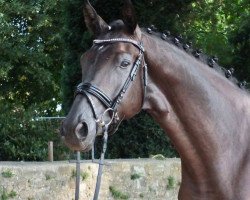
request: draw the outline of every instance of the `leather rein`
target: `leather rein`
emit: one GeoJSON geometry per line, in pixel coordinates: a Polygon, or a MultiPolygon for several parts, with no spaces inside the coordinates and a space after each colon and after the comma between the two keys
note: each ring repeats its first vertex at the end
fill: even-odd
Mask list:
{"type": "MultiPolygon", "coordinates": [[[[138,42],[134,40],[130,39],[122,38],[113,38],[115,39],[97,40],[92,41],[95,44],[110,44],[120,42],[129,43],[133,45],[139,49],[139,54],[133,65],[129,74],[122,88],[113,100],[106,95],[106,93],[99,89],[99,88],[88,82],[84,83],[80,83],[77,87],[75,94],[75,96],[79,94],[86,96],[88,102],[92,110],[95,120],[97,124],[97,128],[96,133],[98,130],[98,128],[102,128],[103,142],[103,147],[100,159],[95,191],[93,200],[97,200],[98,199],[104,162],[104,158],[107,147],[108,133],[112,132],[113,134],[117,130],[119,125],[122,120],[120,120],[118,114],[117,107],[123,99],[124,95],[135,78],[141,66],[143,69],[143,81],[144,95],[142,103],[143,106],[146,94],[147,80],[147,65],[144,58],[144,48],[142,42],[138,42]],[[96,112],[96,107],[92,98],[92,96],[98,99],[103,105],[106,109],[99,118],[96,112]],[[109,122],[104,122],[104,114],[109,113],[111,117],[109,122]],[[109,127],[113,123],[114,127],[111,131],[109,127]]],[[[94,162],[94,144],[93,142],[92,155],[92,159],[94,162]]]]}

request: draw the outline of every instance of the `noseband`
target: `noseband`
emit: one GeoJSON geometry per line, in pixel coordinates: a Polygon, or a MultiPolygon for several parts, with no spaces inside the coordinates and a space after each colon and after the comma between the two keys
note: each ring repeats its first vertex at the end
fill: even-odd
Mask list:
{"type": "MultiPolygon", "coordinates": [[[[144,62],[143,69],[143,77],[144,97],[145,99],[145,97],[147,82],[147,66],[144,59],[144,49],[143,44],[131,39],[121,38],[114,38],[116,39],[98,40],[94,40],[93,43],[96,44],[109,44],[121,42],[125,43],[129,43],[133,45],[139,49],[139,54],[136,60],[133,65],[128,77],[127,78],[122,88],[113,100],[106,95],[102,90],[95,86],[90,83],[80,83],[77,87],[75,94],[75,95],[82,94],[86,96],[93,112],[93,114],[97,122],[99,127],[103,127],[105,126],[105,122],[101,119],[99,119],[96,112],[96,108],[94,102],[91,97],[91,95],[97,98],[107,109],[104,113],[108,110],[113,112],[111,116],[111,120],[109,124],[114,121],[116,121],[115,124],[118,124],[116,127],[114,133],[117,129],[119,124],[120,123],[116,123],[120,120],[119,119],[117,111],[117,107],[120,103],[129,86],[134,80],[139,70],[140,66],[142,66],[142,62],[144,62]]],[[[143,101],[144,103],[144,98],[143,101]]]]}

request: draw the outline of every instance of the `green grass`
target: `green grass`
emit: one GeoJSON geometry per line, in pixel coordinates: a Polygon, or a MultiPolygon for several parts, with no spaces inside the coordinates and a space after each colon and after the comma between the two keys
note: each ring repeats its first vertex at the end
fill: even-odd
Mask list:
{"type": "Polygon", "coordinates": [[[47,180],[48,180],[52,179],[51,175],[47,174],[45,174],[46,181],[47,180]]]}
{"type": "Polygon", "coordinates": [[[131,180],[135,180],[140,178],[142,176],[139,174],[135,173],[131,175],[131,180]]]}
{"type": "Polygon", "coordinates": [[[8,193],[9,198],[13,198],[17,196],[17,193],[13,190],[11,190],[9,194],[8,193]]]}
{"type": "Polygon", "coordinates": [[[46,181],[53,179],[57,178],[56,177],[56,175],[52,173],[48,172],[47,173],[46,171],[45,176],[46,181]]]}
{"type": "Polygon", "coordinates": [[[14,176],[14,173],[9,169],[6,170],[1,173],[2,177],[6,178],[10,178],[14,176]]]}
{"type": "Polygon", "coordinates": [[[173,189],[175,184],[175,181],[173,176],[168,176],[167,181],[167,189],[173,189]]]}
{"type": "Polygon", "coordinates": [[[13,190],[12,190],[8,193],[4,187],[1,191],[0,189],[0,200],[8,200],[13,198],[17,196],[17,193],[13,190]]]}
{"type": "Polygon", "coordinates": [[[90,175],[86,172],[81,172],[82,181],[86,180],[89,176],[90,175]]]}
{"type": "Polygon", "coordinates": [[[1,196],[0,195],[1,199],[2,200],[8,200],[8,195],[6,190],[4,189],[0,191],[1,192],[0,194],[1,196]]]}
{"type": "Polygon", "coordinates": [[[130,198],[129,197],[128,195],[123,193],[115,188],[116,187],[111,186],[110,185],[109,190],[111,193],[114,199],[122,199],[126,200],[130,198]]]}
{"type": "MultiPolygon", "coordinates": [[[[83,172],[81,171],[80,175],[82,179],[82,181],[86,180],[89,176],[90,175],[86,172],[83,172]]],[[[76,176],[76,170],[72,170],[71,174],[71,178],[75,178],[76,176]]]]}

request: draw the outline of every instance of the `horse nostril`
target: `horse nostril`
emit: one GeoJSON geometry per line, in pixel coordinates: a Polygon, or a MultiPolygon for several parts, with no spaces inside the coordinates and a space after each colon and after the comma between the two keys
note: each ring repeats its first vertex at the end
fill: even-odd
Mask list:
{"type": "Polygon", "coordinates": [[[88,133],[88,127],[86,122],[82,122],[78,124],[75,131],[76,135],[78,139],[83,140],[87,137],[88,133]]]}

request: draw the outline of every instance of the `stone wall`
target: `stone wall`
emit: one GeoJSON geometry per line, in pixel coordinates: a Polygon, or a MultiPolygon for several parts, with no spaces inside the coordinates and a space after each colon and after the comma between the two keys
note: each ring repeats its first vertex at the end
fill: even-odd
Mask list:
{"type": "MultiPolygon", "coordinates": [[[[134,200],[176,200],[181,179],[180,166],[180,159],[174,159],[159,160],[151,159],[145,159],[125,160],[106,160],[107,165],[105,165],[103,174],[99,200],[129,199],[134,200]]],[[[67,162],[33,162],[0,162],[0,200],[10,199],[33,200],[70,200],[74,199],[75,189],[75,164],[71,164],[67,162]]],[[[98,165],[94,164],[89,161],[84,161],[81,165],[81,173],[80,200],[92,200],[95,186],[98,165]]]]}

